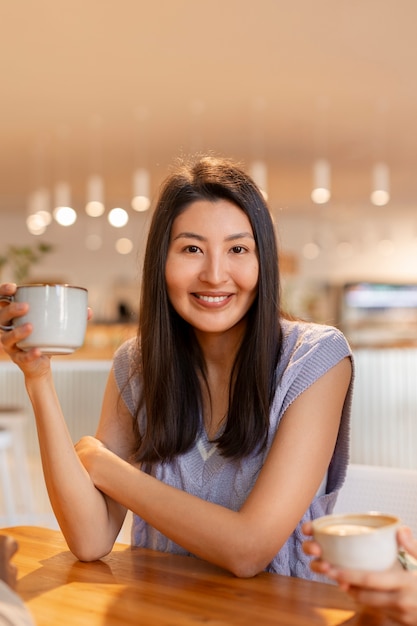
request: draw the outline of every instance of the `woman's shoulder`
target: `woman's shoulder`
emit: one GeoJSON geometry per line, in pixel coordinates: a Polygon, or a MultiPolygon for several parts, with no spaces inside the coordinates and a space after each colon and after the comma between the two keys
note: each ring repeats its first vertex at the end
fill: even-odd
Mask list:
{"type": "Polygon", "coordinates": [[[301,356],[312,352],[323,351],[326,353],[333,353],[337,354],[341,357],[351,355],[351,349],[343,333],[336,327],[329,325],[299,320],[281,319],[282,343],[282,353],[288,357],[296,358],[296,355],[301,356]]]}
{"type": "Polygon", "coordinates": [[[347,341],[341,330],[334,326],[325,324],[294,319],[281,318],[280,322],[282,333],[282,337],[284,342],[293,341],[298,341],[302,339],[309,342],[313,342],[323,338],[337,338],[347,343],[347,341]]]}
{"type": "Polygon", "coordinates": [[[140,353],[137,337],[132,337],[123,342],[116,351],[113,358],[113,366],[116,371],[121,370],[131,372],[133,368],[137,369],[140,361],[139,357],[140,353]]]}
{"type": "Polygon", "coordinates": [[[133,337],[125,341],[116,351],[113,360],[113,371],[117,385],[130,412],[133,416],[136,411],[141,390],[140,359],[140,353],[137,338],[133,337]]]}
{"type": "Polygon", "coordinates": [[[131,355],[138,352],[138,344],[137,337],[131,337],[123,342],[117,349],[114,355],[114,358],[119,358],[122,356],[131,355]]]}

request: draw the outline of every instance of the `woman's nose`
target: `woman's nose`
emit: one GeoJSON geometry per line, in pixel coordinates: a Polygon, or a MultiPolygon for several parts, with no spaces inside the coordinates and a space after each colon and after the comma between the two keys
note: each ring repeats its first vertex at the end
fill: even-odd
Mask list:
{"type": "Polygon", "coordinates": [[[200,279],[205,282],[213,284],[218,284],[224,282],[226,278],[227,274],[227,270],[226,263],[222,256],[223,255],[211,254],[207,254],[204,259],[203,267],[201,269],[200,275],[200,279]]]}

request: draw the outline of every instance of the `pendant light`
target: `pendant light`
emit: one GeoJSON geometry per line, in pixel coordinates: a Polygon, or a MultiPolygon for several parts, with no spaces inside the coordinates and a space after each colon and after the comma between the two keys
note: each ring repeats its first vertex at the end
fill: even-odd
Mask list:
{"type": "Polygon", "coordinates": [[[58,224],[67,227],[75,223],[77,216],[75,209],[71,205],[71,189],[68,181],[69,165],[68,167],[69,151],[68,139],[69,135],[69,129],[62,125],[57,132],[57,152],[55,162],[57,170],[56,181],[54,188],[54,206],[53,215],[58,224]]]}
{"type": "Polygon", "coordinates": [[[265,98],[259,97],[252,102],[252,150],[253,158],[249,168],[249,172],[253,180],[261,192],[266,202],[268,198],[268,170],[265,155],[265,125],[266,103],[265,98]]]}
{"type": "Polygon", "coordinates": [[[150,196],[150,175],[149,170],[146,166],[148,159],[147,135],[149,114],[147,109],[143,107],[139,107],[135,112],[134,155],[134,169],[132,179],[132,193],[131,205],[132,209],[137,212],[146,212],[149,208],[151,203],[150,196]]]}
{"type": "Polygon", "coordinates": [[[104,181],[101,174],[102,168],[102,120],[100,116],[96,115],[90,120],[89,162],[88,166],[91,173],[87,180],[87,190],[85,212],[91,217],[100,217],[105,212],[104,197],[104,181]]]}
{"type": "Polygon", "coordinates": [[[325,156],[328,152],[327,129],[328,123],[327,119],[328,115],[329,104],[327,98],[320,98],[316,104],[317,113],[316,117],[314,150],[317,156],[313,164],[313,182],[311,194],[312,201],[316,204],[325,204],[330,200],[331,194],[331,169],[329,159],[325,156]]]}
{"type": "Polygon", "coordinates": [[[370,198],[372,203],[376,206],[384,206],[390,201],[390,179],[389,168],[387,164],[383,162],[379,162],[374,165],[372,175],[372,190],[370,198]]]}
{"type": "Polygon", "coordinates": [[[323,158],[318,158],[313,165],[313,188],[311,194],[312,201],[317,204],[324,204],[328,202],[331,196],[330,183],[330,164],[328,160],[323,158]]]}
{"type": "Polygon", "coordinates": [[[390,201],[390,173],[388,165],[386,161],[387,147],[387,123],[388,103],[383,99],[376,103],[375,123],[374,152],[375,162],[372,171],[372,188],[370,198],[371,202],[376,206],[384,206],[390,201]]]}

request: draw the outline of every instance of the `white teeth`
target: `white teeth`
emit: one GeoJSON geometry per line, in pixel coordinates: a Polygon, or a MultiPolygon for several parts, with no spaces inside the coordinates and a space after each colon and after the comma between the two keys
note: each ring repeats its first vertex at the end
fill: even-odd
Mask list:
{"type": "Polygon", "coordinates": [[[213,296],[197,295],[198,298],[204,300],[205,302],[212,303],[218,303],[223,301],[227,299],[228,296],[225,295],[221,296],[213,296]]]}

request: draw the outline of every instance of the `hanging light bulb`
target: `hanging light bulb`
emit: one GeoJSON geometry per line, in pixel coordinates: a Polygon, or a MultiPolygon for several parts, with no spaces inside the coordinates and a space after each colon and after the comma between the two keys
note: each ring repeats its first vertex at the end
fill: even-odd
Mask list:
{"type": "Polygon", "coordinates": [[[76,222],[77,216],[76,212],[73,208],[65,206],[61,206],[54,209],[54,217],[58,224],[62,226],[70,226],[76,222]]]}
{"type": "Polygon", "coordinates": [[[116,251],[120,254],[125,255],[129,254],[133,249],[133,243],[130,239],[125,237],[126,238],[120,238],[116,241],[115,246],[116,251]]]}
{"type": "Polygon", "coordinates": [[[49,192],[47,188],[41,187],[30,194],[28,199],[27,216],[26,222],[28,229],[31,234],[42,234],[50,224],[52,220],[50,209],[50,205],[49,192]]]}
{"type": "Polygon", "coordinates": [[[58,224],[65,226],[73,225],[77,218],[77,214],[71,205],[71,189],[68,182],[69,176],[69,128],[62,124],[57,130],[57,152],[55,160],[56,172],[56,181],[54,187],[54,205],[53,215],[58,224]]]}
{"type": "Polygon", "coordinates": [[[147,211],[150,206],[150,174],[146,165],[148,162],[148,129],[149,111],[144,107],[140,107],[135,111],[134,128],[133,163],[132,192],[131,206],[134,211],[141,212],[147,211]]]}
{"type": "Polygon", "coordinates": [[[131,203],[132,208],[136,211],[141,212],[148,210],[150,206],[150,178],[149,171],[145,168],[137,168],[133,174],[133,197],[131,203]]]}
{"type": "Polygon", "coordinates": [[[373,180],[373,190],[371,194],[371,202],[376,206],[384,206],[390,201],[390,184],[389,169],[386,163],[382,162],[379,162],[374,165],[372,178],[373,180]]]}
{"type": "Polygon", "coordinates": [[[252,162],[250,168],[250,173],[253,180],[258,187],[262,194],[266,201],[268,197],[267,190],[267,168],[266,164],[263,160],[257,159],[252,162]]]}
{"type": "Polygon", "coordinates": [[[96,174],[90,176],[87,181],[87,203],[85,209],[86,213],[91,217],[97,217],[102,216],[105,210],[104,203],[104,182],[101,176],[96,174]]]}
{"type": "Polygon", "coordinates": [[[69,183],[62,181],[58,181],[55,186],[55,207],[53,214],[56,221],[63,226],[70,226],[77,220],[77,213],[71,206],[71,195],[69,183]]]}
{"type": "Polygon", "coordinates": [[[116,228],[120,228],[126,225],[129,219],[128,213],[122,208],[118,207],[111,210],[108,215],[108,220],[111,225],[116,228]]]}
{"type": "Polygon", "coordinates": [[[150,178],[149,171],[144,168],[137,168],[133,174],[133,197],[131,203],[133,209],[138,212],[143,212],[148,210],[150,206],[150,178]]]}
{"type": "Polygon", "coordinates": [[[46,230],[46,226],[41,216],[37,214],[30,214],[26,219],[26,225],[30,233],[37,236],[43,234],[46,230]]]}
{"type": "Polygon", "coordinates": [[[313,167],[313,189],[311,193],[311,198],[314,203],[321,204],[328,202],[331,196],[330,187],[330,163],[325,159],[321,158],[316,160],[313,167]]]}

